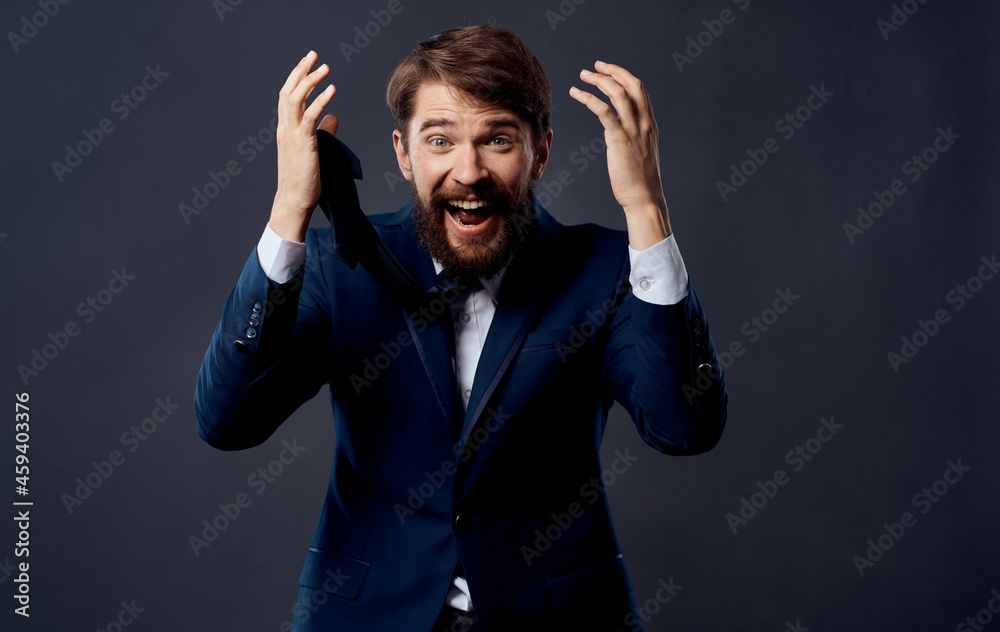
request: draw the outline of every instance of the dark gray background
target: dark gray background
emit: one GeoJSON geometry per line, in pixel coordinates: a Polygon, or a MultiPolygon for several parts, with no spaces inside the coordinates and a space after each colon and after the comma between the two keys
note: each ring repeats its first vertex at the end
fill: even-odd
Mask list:
{"type": "MultiPolygon", "coordinates": [[[[398,173],[390,142],[392,122],[383,97],[386,76],[414,44],[440,29],[489,21],[511,27],[527,41],[547,70],[553,91],[555,140],[544,183],[566,168],[575,178],[548,207],[559,221],[626,227],[608,184],[604,155],[581,173],[572,153],[603,134],[597,119],[567,93],[596,58],[623,65],[646,82],[660,127],[661,173],[677,240],[710,319],[717,347],[741,340],[747,351],[728,369],[729,427],[716,450],[694,458],[668,458],[644,446],[622,408],[616,406],[602,453],[629,448],[640,460],[608,490],[638,602],[654,599],[661,578],[684,587],[647,624],[655,630],[782,630],[788,621],[817,630],[949,630],[987,605],[992,588],[999,588],[997,414],[989,402],[998,383],[997,315],[1000,280],[988,281],[960,312],[945,297],[1000,249],[997,203],[997,3],[928,1],[885,41],[876,23],[893,12],[886,2],[751,2],[744,12],[728,0],[660,3],[588,0],[553,29],[544,12],[560,5],[549,2],[411,2],[348,64],[339,48],[387,2],[244,1],[220,19],[211,2],[76,2],[66,4],[25,44],[0,50],[5,128],[0,256],[4,268],[3,350],[9,411],[17,391],[31,394],[31,620],[12,616],[14,581],[0,570],[4,629],[104,629],[128,601],[145,608],[131,629],[274,630],[290,620],[298,574],[321,507],[333,441],[327,390],[301,409],[264,446],[238,453],[215,452],[196,435],[192,405],[195,376],[228,292],[265,226],[275,185],[275,144],[248,163],[236,147],[267,124],[288,70],[312,47],[331,65],[340,133],[366,166],[360,193],[367,213],[392,211],[408,202],[407,187],[387,184],[384,173],[398,173]],[[842,227],[901,175],[901,166],[949,126],[962,137],[853,245],[842,227]],[[715,184],[768,137],[776,137],[781,149],[725,203],[715,184]],[[197,557],[187,541],[240,492],[250,492],[254,503],[197,557]],[[792,478],[735,536],[725,518],[780,467],[792,478]],[[81,332],[26,387],[15,369],[73,319],[81,332]],[[50,164],[107,116],[116,129],[59,183],[50,164]],[[885,357],[940,308],[951,320],[896,374],[885,357]],[[680,73],[671,57],[725,8],[735,9],[736,21],[680,73]],[[907,510],[917,523],[861,578],[852,560],[907,510]],[[113,450],[124,450],[125,462],[70,515],[61,500],[113,450]],[[177,209],[232,159],[243,171],[187,225],[177,209]],[[845,426],[800,472],[792,472],[783,455],[815,435],[821,416],[845,426]],[[972,469],[924,516],[910,502],[957,458],[972,469]],[[123,267],[136,279],[87,325],[75,308],[123,267]],[[773,124],[821,85],[834,95],[786,142],[773,124]],[[307,450],[258,496],[246,479],[294,439],[307,450]],[[170,75],[123,121],[109,108],[155,64],[170,75]],[[119,439],[167,396],[180,407],[133,453],[119,439]],[[740,330],[786,287],[801,297],[753,344],[740,330]]],[[[0,562],[13,558],[13,412],[0,439],[5,509],[0,514],[0,562]]],[[[0,9],[0,28],[17,33],[39,5],[18,0],[0,9]]]]}

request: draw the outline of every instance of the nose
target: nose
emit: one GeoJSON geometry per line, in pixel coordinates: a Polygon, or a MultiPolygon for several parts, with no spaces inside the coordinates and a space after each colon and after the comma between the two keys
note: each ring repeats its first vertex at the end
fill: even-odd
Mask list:
{"type": "Polygon", "coordinates": [[[489,172],[484,163],[483,157],[477,147],[470,143],[457,148],[452,153],[455,160],[452,167],[451,176],[456,182],[469,187],[489,178],[489,172]]]}

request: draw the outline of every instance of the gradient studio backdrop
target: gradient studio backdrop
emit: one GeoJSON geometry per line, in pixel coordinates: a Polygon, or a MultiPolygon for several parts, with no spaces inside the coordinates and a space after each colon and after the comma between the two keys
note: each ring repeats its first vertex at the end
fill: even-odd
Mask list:
{"type": "Polygon", "coordinates": [[[678,243],[706,309],[718,349],[740,352],[725,358],[731,403],[727,432],[717,449],[698,457],[670,458],[645,447],[621,406],[614,409],[602,454],[628,449],[640,459],[608,489],[617,529],[648,630],[952,630],[969,615],[987,621],[991,590],[1000,588],[996,389],[1000,279],[984,263],[1000,254],[997,173],[998,4],[991,2],[835,2],[693,1],[401,2],[402,11],[348,58],[343,51],[387,1],[49,2],[49,18],[36,0],[15,0],[0,10],[8,47],[0,53],[4,90],[3,214],[0,222],[6,409],[0,452],[0,584],[3,630],[105,629],[120,616],[138,630],[284,630],[291,617],[299,571],[322,505],[334,440],[326,388],[257,449],[233,453],[217,452],[198,439],[191,405],[196,374],[226,297],[266,223],[276,180],[275,146],[266,129],[289,69],[312,47],[331,65],[340,135],[360,156],[367,175],[359,190],[367,213],[393,211],[409,201],[391,149],[392,122],[382,94],[391,69],[416,43],[440,29],[489,21],[511,27],[529,43],[547,70],[554,97],[554,146],[539,192],[558,221],[626,227],[609,187],[599,122],[567,92],[596,58],[620,63],[646,82],[660,127],[661,174],[678,243]],[[15,509],[15,393],[30,392],[30,621],[14,615],[15,509]],[[242,491],[253,501],[197,556],[188,541],[242,491]],[[232,161],[238,170],[198,214],[180,213],[232,161]],[[99,134],[101,142],[69,166],[65,150],[99,134]],[[45,366],[25,382],[20,373],[52,340],[45,366]],[[67,509],[66,500],[88,476],[101,484],[67,509]],[[286,444],[304,447],[290,463],[274,465],[286,444]],[[281,473],[268,481],[253,474],[269,467],[281,473]]]}

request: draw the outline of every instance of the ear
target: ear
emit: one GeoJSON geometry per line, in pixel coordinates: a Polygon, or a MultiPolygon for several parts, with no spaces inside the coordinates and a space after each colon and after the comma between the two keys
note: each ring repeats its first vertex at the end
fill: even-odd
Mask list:
{"type": "Polygon", "coordinates": [[[393,143],[396,154],[399,167],[402,174],[407,181],[412,181],[412,169],[407,151],[404,143],[402,139],[402,133],[398,130],[394,130],[393,135],[393,143]]]}
{"type": "Polygon", "coordinates": [[[535,160],[532,171],[532,180],[539,180],[543,173],[550,154],[550,150],[553,137],[553,131],[549,129],[536,151],[535,160]]]}

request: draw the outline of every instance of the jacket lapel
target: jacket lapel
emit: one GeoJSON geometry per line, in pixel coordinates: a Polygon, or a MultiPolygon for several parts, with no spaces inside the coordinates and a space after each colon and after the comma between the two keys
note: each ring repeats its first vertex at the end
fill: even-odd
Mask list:
{"type": "MultiPolygon", "coordinates": [[[[457,387],[451,355],[449,338],[452,334],[450,306],[444,305],[443,311],[436,315],[429,308],[422,313],[411,313],[409,309],[399,305],[436,399],[456,441],[460,433],[461,410],[457,396],[457,387]]],[[[420,246],[414,231],[410,214],[412,207],[411,203],[391,217],[389,226],[377,226],[381,236],[399,262],[423,288],[430,290],[436,287],[436,275],[431,258],[420,246]]]]}
{"type": "Polygon", "coordinates": [[[497,307],[477,366],[469,403],[463,421],[458,453],[463,450],[475,426],[483,416],[488,402],[506,374],[523,343],[545,296],[542,280],[551,265],[551,257],[554,253],[553,243],[555,236],[564,230],[541,206],[535,198],[534,204],[540,230],[534,233],[523,251],[515,257],[504,276],[497,302],[497,307]]]}
{"type": "MultiPolygon", "coordinates": [[[[515,358],[545,297],[540,272],[550,266],[554,238],[566,229],[551,217],[535,199],[535,210],[539,228],[508,268],[501,284],[496,310],[477,367],[469,403],[463,419],[457,389],[448,336],[453,336],[450,324],[451,312],[448,306],[438,316],[413,314],[401,306],[408,327],[438,403],[458,443],[456,454],[460,454],[477,422],[483,415],[487,404],[515,358]]],[[[420,246],[412,225],[412,203],[391,216],[386,225],[377,227],[382,237],[399,261],[421,286],[429,289],[434,287],[437,278],[431,258],[420,246]]]]}

